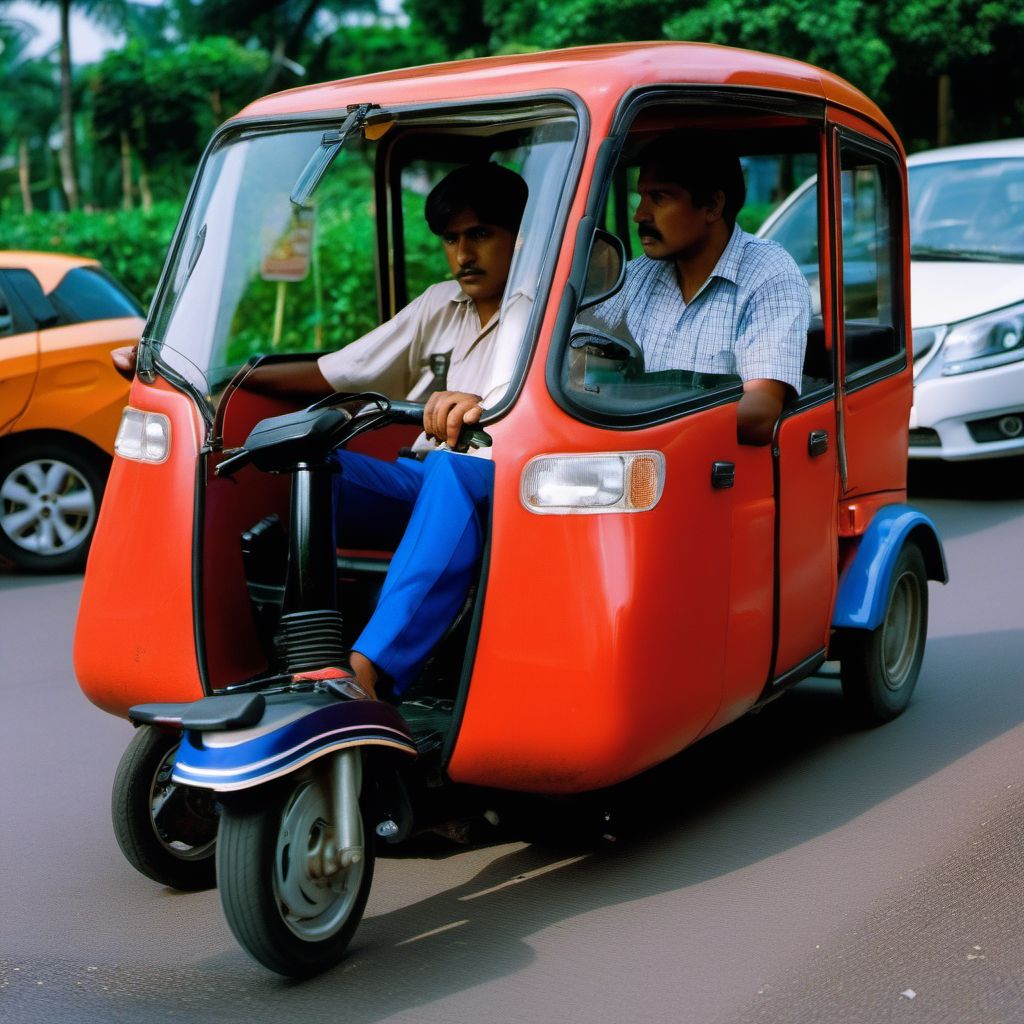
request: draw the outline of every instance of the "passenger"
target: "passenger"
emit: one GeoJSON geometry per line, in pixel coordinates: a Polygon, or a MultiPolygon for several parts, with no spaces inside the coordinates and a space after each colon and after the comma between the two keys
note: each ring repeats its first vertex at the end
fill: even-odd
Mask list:
{"type": "Polygon", "coordinates": [[[713,133],[680,129],[654,140],[640,153],[639,202],[634,218],[644,254],[628,263],[624,287],[592,313],[613,331],[625,327],[644,353],[644,371],[679,370],[739,376],[744,387],[737,413],[737,438],[742,444],[770,444],[775,426],[787,398],[800,392],[811,305],[808,284],[791,256],[777,243],[751,236],[735,223],[746,194],[740,159],[713,133]]]}
{"type": "MultiPolygon", "coordinates": [[[[463,426],[478,422],[483,408],[498,401],[510,382],[515,355],[493,343],[528,189],[520,175],[490,162],[458,168],[443,179],[428,195],[424,212],[431,231],[441,237],[453,280],[433,284],[392,318],[362,338],[313,362],[274,364],[256,370],[253,388],[310,401],[332,391],[374,390],[413,401],[425,401],[424,433],[413,447],[428,450],[423,460],[400,458],[391,463],[343,450],[334,453],[342,471],[335,476],[335,505],[339,535],[349,547],[396,549],[376,607],[352,649],[351,664],[358,684],[367,696],[375,696],[379,677],[386,677],[394,694],[401,694],[416,678],[426,660],[463,605],[479,564],[483,541],[480,505],[490,499],[494,469],[484,449],[472,457],[451,451],[463,426]],[[446,391],[430,393],[434,378],[430,356],[450,352],[446,391]]],[[[519,291],[506,302],[505,319],[525,324],[533,297],[519,291]]],[[[113,353],[116,366],[128,376],[135,370],[135,351],[124,348],[113,353]]]]}

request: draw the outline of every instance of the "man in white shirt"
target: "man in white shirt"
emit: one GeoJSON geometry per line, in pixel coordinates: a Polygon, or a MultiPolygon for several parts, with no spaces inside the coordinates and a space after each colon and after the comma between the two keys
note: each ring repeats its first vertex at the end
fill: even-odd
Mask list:
{"type": "MultiPolygon", "coordinates": [[[[426,401],[422,434],[414,447],[427,450],[426,458],[387,462],[344,450],[334,453],[341,470],[335,477],[335,505],[339,537],[346,547],[396,550],[375,610],[352,648],[351,663],[356,682],[368,696],[375,696],[379,676],[386,676],[392,693],[399,696],[417,677],[425,661],[463,605],[477,570],[483,543],[481,509],[493,492],[493,467],[486,449],[470,455],[453,452],[462,428],[478,421],[484,407],[496,404],[509,385],[532,298],[523,291],[508,297],[500,325],[498,321],[528,189],[520,175],[491,162],[461,167],[444,178],[427,197],[425,215],[431,230],[441,238],[453,280],[436,283],[374,331],[317,361],[263,365],[250,375],[248,387],[309,402],[331,391],[373,390],[414,401],[426,401]],[[430,392],[434,379],[429,356],[450,352],[446,390],[430,392]]],[[[127,376],[135,371],[134,349],[113,352],[115,365],[127,376]]]]}

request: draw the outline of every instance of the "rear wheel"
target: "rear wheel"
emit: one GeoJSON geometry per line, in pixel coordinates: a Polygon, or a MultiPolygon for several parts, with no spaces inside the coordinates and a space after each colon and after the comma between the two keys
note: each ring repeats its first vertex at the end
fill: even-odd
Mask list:
{"type": "Polygon", "coordinates": [[[118,766],[112,793],[112,815],[115,837],[126,859],[141,873],[157,882],[175,889],[190,891],[212,888],[216,883],[215,849],[218,826],[217,806],[213,792],[179,785],[171,781],[171,773],[180,738],[178,734],[143,725],[137,729],[118,766]]]}
{"type": "Polygon", "coordinates": [[[83,568],[95,527],[107,473],[100,457],[72,441],[36,440],[8,449],[0,459],[0,552],[20,569],[36,572],[74,572],[83,568]]]}
{"type": "Polygon", "coordinates": [[[330,853],[335,831],[330,789],[318,775],[312,775],[280,785],[264,787],[224,806],[217,855],[218,881],[222,904],[230,929],[247,952],[267,968],[288,977],[307,977],[329,968],[340,960],[362,917],[371,884],[374,864],[373,834],[363,813],[362,820],[363,859],[350,867],[332,866],[330,853]]]}
{"type": "Polygon", "coordinates": [[[897,559],[888,591],[886,609],[882,623],[873,631],[848,630],[842,639],[841,676],[843,694],[856,716],[867,724],[881,724],[898,716],[908,704],[916,684],[925,648],[928,612],[927,576],[922,554],[916,545],[907,543],[897,559]]]}

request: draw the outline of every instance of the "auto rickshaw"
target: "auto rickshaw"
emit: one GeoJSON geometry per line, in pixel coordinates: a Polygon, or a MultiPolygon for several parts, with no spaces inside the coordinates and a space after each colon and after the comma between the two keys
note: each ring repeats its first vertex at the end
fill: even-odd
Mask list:
{"type": "MultiPolygon", "coordinates": [[[[77,679],[92,702],[136,726],[113,786],[114,829],[129,862],[152,879],[183,890],[218,885],[230,927],[254,958],[283,975],[307,976],[339,960],[364,910],[377,844],[400,842],[443,814],[440,794],[483,791],[559,795],[596,791],[640,774],[838,660],[843,691],[860,720],[881,724],[906,708],[919,673],[927,631],[928,581],[948,578],[934,525],[905,502],[911,378],[905,164],[897,134],[872,102],[834,75],[785,58],[705,45],[650,42],[466,61],[301,88],[258,100],[216,132],[203,159],[176,232],[148,321],[86,576],[74,650],[77,679]],[[368,615],[391,553],[350,548],[325,525],[325,455],[336,443],[390,459],[416,434],[420,408],[400,394],[343,396],[303,411],[254,387],[261,366],[332,351],[389,318],[442,274],[436,242],[422,225],[423,196],[446,171],[486,159],[518,171],[530,188],[505,297],[527,294],[526,315],[502,317],[495,340],[514,368],[508,391],[486,409],[472,443],[493,445],[494,484],[479,580],[414,687],[400,700],[339,700],[327,669],[368,615]],[[813,299],[800,394],[785,407],[768,446],[739,444],[735,419],[741,379],[647,372],[636,346],[598,331],[586,314],[618,289],[633,248],[630,207],[641,146],[668,130],[695,126],[720,135],[741,154],[749,192],[739,223],[750,228],[805,179],[817,177],[810,251],[790,254],[806,272],[813,299]],[[339,625],[326,640],[318,614],[339,625]]],[[[425,390],[443,386],[446,351],[441,337],[420,368],[425,390]]]]}

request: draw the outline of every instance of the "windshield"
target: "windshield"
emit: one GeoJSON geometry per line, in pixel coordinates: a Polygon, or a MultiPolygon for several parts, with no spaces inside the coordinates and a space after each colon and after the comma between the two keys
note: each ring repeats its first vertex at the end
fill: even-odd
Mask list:
{"type": "Polygon", "coordinates": [[[1024,159],[992,158],[917,165],[909,168],[909,178],[912,257],[918,259],[1024,260],[1024,159]]]}
{"type": "Polygon", "coordinates": [[[460,164],[491,161],[518,172],[527,182],[528,196],[505,297],[537,294],[549,255],[557,250],[556,226],[577,132],[576,118],[566,106],[547,103],[525,110],[501,110],[486,118],[477,107],[463,124],[449,111],[432,122],[407,115],[384,131],[353,131],[302,204],[291,201],[299,183],[326,150],[338,126],[321,123],[288,129],[240,130],[222,138],[208,156],[165,271],[146,333],[163,361],[215,404],[220,392],[241,365],[257,354],[330,352],[358,339],[417,296],[426,286],[450,277],[440,238],[432,234],[424,219],[424,198],[445,174],[460,164]]]}

